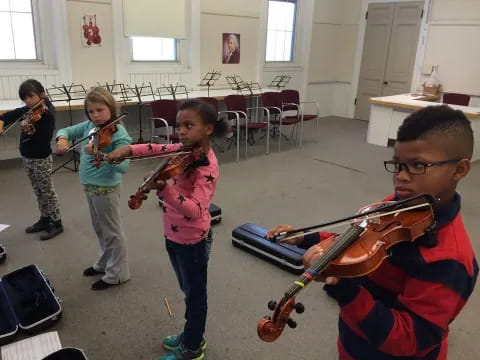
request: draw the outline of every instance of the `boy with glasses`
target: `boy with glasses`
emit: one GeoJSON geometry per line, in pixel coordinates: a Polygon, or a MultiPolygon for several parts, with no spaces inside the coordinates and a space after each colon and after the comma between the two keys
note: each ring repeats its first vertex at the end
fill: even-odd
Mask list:
{"type": "MultiPolygon", "coordinates": [[[[324,288],[328,295],[336,300],[340,307],[338,349],[341,360],[364,359],[372,360],[417,359],[446,360],[449,325],[461,311],[473,290],[478,272],[478,268],[470,241],[460,215],[460,196],[456,191],[457,184],[470,171],[470,161],[473,150],[473,134],[470,123],[462,112],[445,106],[430,106],[410,115],[399,128],[392,161],[384,161],[385,169],[393,174],[394,194],[384,200],[401,200],[423,193],[431,194],[437,199],[433,206],[436,224],[434,236],[422,236],[414,242],[403,242],[391,248],[390,255],[377,270],[364,277],[352,279],[327,277],[324,288]]],[[[314,245],[332,234],[319,233],[310,235],[300,235],[287,241],[309,249],[304,256],[305,266],[310,267],[322,254],[322,249],[314,245]]],[[[291,225],[280,225],[269,231],[267,237],[273,237],[284,231],[292,230],[291,225]]]]}

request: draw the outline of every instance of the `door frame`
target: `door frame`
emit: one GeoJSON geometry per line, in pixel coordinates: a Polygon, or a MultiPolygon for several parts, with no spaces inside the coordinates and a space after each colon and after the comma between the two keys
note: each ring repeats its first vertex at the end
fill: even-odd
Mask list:
{"type": "MultiPolygon", "coordinates": [[[[355,99],[357,96],[363,50],[364,40],[367,20],[365,19],[365,15],[368,9],[368,4],[373,3],[411,2],[420,0],[362,0],[362,4],[358,26],[357,37],[357,43],[354,62],[351,89],[347,116],[354,119],[355,107],[355,99]]],[[[418,86],[422,75],[422,67],[426,48],[428,31],[428,21],[431,5],[433,0],[424,0],[424,12],[419,33],[416,56],[412,78],[410,91],[413,93],[418,86]]]]}

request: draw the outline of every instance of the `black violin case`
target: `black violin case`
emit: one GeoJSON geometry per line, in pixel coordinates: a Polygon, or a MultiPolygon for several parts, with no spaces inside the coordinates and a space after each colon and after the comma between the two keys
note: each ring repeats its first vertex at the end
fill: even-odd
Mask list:
{"type": "Polygon", "coordinates": [[[209,212],[211,216],[211,225],[213,225],[217,224],[221,222],[222,215],[221,208],[216,205],[212,203],[209,208],[209,212]]]}
{"type": "Polygon", "coordinates": [[[64,348],[62,349],[57,351],[43,358],[42,360],[87,360],[87,358],[84,352],[76,348],[64,348]]]}
{"type": "Polygon", "coordinates": [[[29,334],[34,334],[47,328],[55,324],[61,318],[62,310],[59,301],[55,295],[48,281],[36,265],[29,265],[4,275],[1,279],[0,284],[0,344],[5,344],[11,342],[17,333],[21,332],[29,334]]]}
{"type": "Polygon", "coordinates": [[[285,269],[295,274],[303,274],[304,268],[302,260],[305,250],[292,245],[277,243],[265,238],[268,230],[258,225],[251,223],[247,223],[235,228],[232,232],[232,244],[236,247],[243,249],[285,269]]]}
{"type": "Polygon", "coordinates": [[[4,247],[0,244],[0,264],[4,262],[5,262],[6,258],[6,251],[4,247]]]}

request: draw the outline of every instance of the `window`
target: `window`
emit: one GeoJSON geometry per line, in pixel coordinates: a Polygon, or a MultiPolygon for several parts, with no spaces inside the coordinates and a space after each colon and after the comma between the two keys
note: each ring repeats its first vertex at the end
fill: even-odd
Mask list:
{"type": "Polygon", "coordinates": [[[170,38],[146,37],[132,37],[132,57],[133,61],[177,61],[177,48],[176,39],[170,38]]]}
{"type": "Polygon", "coordinates": [[[266,61],[293,61],[293,44],[295,23],[296,5],[296,0],[270,0],[268,7],[268,22],[266,48],[266,61]]]}
{"type": "Polygon", "coordinates": [[[37,60],[37,55],[33,22],[32,5],[31,0],[0,0],[0,33],[2,39],[0,49],[0,60],[37,60]]]}

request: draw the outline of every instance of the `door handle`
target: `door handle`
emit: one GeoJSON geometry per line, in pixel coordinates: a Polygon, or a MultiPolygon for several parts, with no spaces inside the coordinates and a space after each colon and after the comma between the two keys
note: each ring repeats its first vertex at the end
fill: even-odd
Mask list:
{"type": "Polygon", "coordinates": [[[384,85],[388,85],[388,81],[384,81],[383,83],[384,85]]]}

